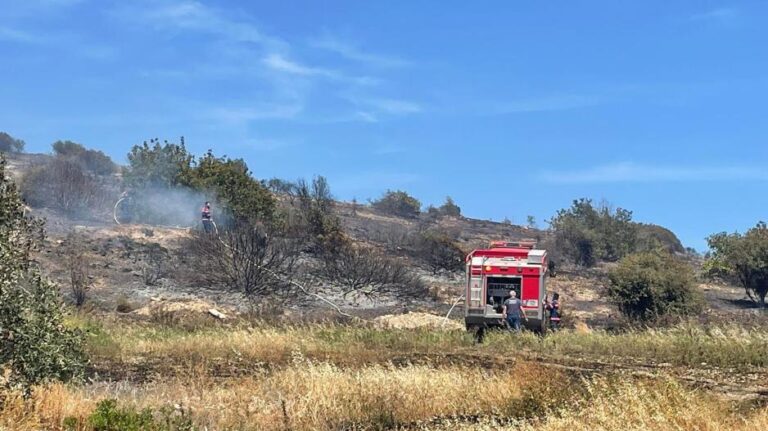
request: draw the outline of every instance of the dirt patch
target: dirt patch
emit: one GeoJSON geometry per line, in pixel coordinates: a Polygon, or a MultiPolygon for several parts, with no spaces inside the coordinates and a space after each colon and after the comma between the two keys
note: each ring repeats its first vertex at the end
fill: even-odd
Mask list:
{"type": "Polygon", "coordinates": [[[449,331],[454,330],[463,330],[464,326],[460,323],[451,319],[446,320],[443,316],[439,316],[432,314],[420,312],[411,312],[411,313],[395,315],[386,315],[375,318],[373,323],[378,327],[396,329],[413,329],[424,328],[449,331]]]}
{"type": "Polygon", "coordinates": [[[171,313],[179,312],[205,314],[211,314],[210,310],[215,310],[228,316],[234,314],[230,311],[222,308],[210,302],[198,299],[191,299],[187,301],[169,301],[159,298],[152,298],[151,302],[147,305],[137,309],[131,313],[142,316],[150,316],[159,311],[171,313]]]}

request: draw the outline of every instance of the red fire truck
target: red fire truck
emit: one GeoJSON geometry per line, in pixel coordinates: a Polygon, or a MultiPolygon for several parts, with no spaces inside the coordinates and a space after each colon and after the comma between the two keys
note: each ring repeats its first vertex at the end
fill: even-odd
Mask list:
{"type": "Polygon", "coordinates": [[[468,330],[476,330],[480,336],[486,328],[505,326],[502,311],[503,303],[509,296],[510,290],[514,290],[523,303],[523,309],[528,320],[523,322],[527,328],[539,332],[544,330],[544,302],[547,294],[546,281],[548,266],[546,250],[536,249],[534,241],[505,242],[501,241],[493,241],[488,249],[476,249],[467,256],[466,263],[467,285],[465,295],[465,322],[468,330]]]}

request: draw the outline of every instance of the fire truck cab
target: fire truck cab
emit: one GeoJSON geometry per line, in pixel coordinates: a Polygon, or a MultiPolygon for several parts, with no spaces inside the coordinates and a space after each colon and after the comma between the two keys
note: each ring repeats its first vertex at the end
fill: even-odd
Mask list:
{"type": "Polygon", "coordinates": [[[547,295],[546,280],[548,266],[546,250],[536,249],[534,241],[523,241],[515,242],[493,241],[488,249],[476,249],[466,257],[466,269],[467,285],[465,295],[465,322],[468,330],[484,331],[485,328],[504,327],[505,323],[502,309],[504,301],[510,297],[509,293],[512,289],[517,292],[517,297],[521,299],[527,320],[522,320],[526,328],[539,332],[544,330],[545,318],[544,302],[547,295]]]}

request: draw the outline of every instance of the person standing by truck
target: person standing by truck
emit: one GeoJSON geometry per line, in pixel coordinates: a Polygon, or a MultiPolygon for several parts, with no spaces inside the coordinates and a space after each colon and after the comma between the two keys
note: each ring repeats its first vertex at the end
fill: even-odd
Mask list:
{"type": "Polygon", "coordinates": [[[549,310],[550,329],[555,332],[559,330],[560,322],[561,318],[559,297],[559,293],[554,293],[552,301],[545,301],[545,308],[548,312],[549,310]]]}
{"type": "Polygon", "coordinates": [[[518,334],[521,330],[521,317],[527,321],[528,319],[522,307],[522,302],[519,298],[518,300],[516,291],[512,290],[511,289],[509,298],[505,300],[503,304],[502,313],[505,317],[507,323],[510,330],[515,330],[518,334]]]}

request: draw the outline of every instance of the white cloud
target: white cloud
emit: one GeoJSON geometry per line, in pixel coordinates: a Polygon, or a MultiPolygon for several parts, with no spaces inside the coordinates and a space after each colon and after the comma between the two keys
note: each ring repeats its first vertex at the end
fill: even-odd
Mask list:
{"type": "Polygon", "coordinates": [[[331,78],[335,78],[339,77],[338,72],[320,68],[309,67],[287,59],[283,56],[276,53],[271,53],[263,59],[263,63],[270,68],[282,72],[304,76],[323,76],[331,78]]]}
{"type": "Polygon", "coordinates": [[[127,13],[124,10],[120,13],[135,17],[140,20],[149,22],[160,28],[172,27],[205,32],[218,35],[234,41],[258,43],[276,49],[282,49],[287,47],[287,43],[278,38],[262,33],[258,27],[246,21],[235,20],[215,9],[193,0],[184,0],[182,1],[165,2],[156,8],[139,8],[127,13]]]}
{"type": "Polygon", "coordinates": [[[262,61],[265,66],[275,71],[292,75],[307,77],[321,77],[333,80],[340,81],[355,85],[368,86],[377,84],[379,81],[374,78],[363,76],[349,76],[338,70],[329,69],[304,65],[289,59],[282,55],[277,53],[269,53],[262,61]]]}
{"type": "Polygon", "coordinates": [[[768,170],[745,166],[665,166],[637,164],[630,162],[623,162],[593,167],[583,170],[561,171],[544,171],[537,175],[539,179],[550,183],[567,184],[596,183],[617,183],[684,182],[727,181],[768,181],[768,170]]]}
{"type": "Polygon", "coordinates": [[[424,108],[418,103],[410,100],[389,98],[365,97],[354,95],[348,95],[344,97],[354,104],[362,108],[357,113],[372,120],[377,119],[379,115],[409,115],[423,112],[424,108]]]}
{"type": "Polygon", "coordinates": [[[277,103],[240,107],[221,107],[210,110],[205,116],[225,123],[239,123],[269,119],[290,119],[295,117],[303,111],[303,104],[296,102],[290,102],[286,103],[277,103]]]}
{"type": "Polygon", "coordinates": [[[408,61],[395,57],[374,54],[365,52],[353,45],[327,35],[317,39],[310,40],[309,45],[315,48],[321,49],[335,53],[345,58],[374,66],[387,67],[403,67],[409,65],[408,61]]]}

